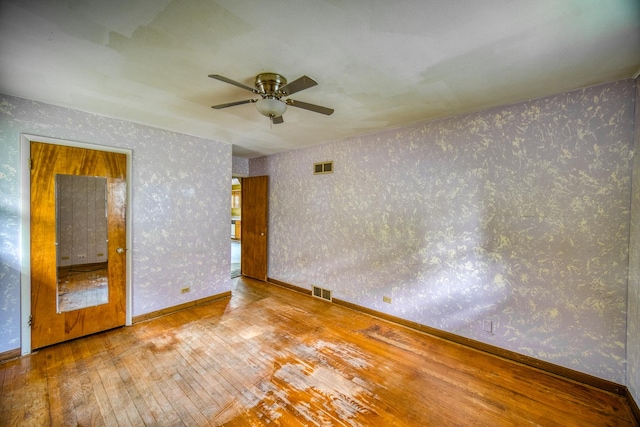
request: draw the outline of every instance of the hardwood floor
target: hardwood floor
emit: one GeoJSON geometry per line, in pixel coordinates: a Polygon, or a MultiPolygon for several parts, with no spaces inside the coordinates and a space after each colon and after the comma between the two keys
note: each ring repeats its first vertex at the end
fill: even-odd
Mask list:
{"type": "Polygon", "coordinates": [[[364,314],[268,284],[240,278],[232,297],[123,328],[48,347],[32,355],[0,364],[0,425],[204,426],[209,425],[252,426],[637,426],[624,398],[377,319],[364,314]]]}

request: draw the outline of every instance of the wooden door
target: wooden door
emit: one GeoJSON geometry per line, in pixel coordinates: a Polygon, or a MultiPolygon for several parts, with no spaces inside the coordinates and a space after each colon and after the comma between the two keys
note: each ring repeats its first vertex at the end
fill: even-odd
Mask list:
{"type": "Polygon", "coordinates": [[[242,234],[241,257],[241,269],[242,275],[264,281],[267,281],[268,258],[268,176],[242,178],[242,234]]]}
{"type": "Polygon", "coordinates": [[[82,336],[124,325],[126,313],[126,232],[125,224],[126,202],[126,155],[122,154],[35,142],[31,142],[31,283],[32,349],[38,348],[82,336]],[[108,303],[64,312],[58,310],[58,274],[56,258],[56,174],[106,177],[107,209],[107,251],[108,303]]]}

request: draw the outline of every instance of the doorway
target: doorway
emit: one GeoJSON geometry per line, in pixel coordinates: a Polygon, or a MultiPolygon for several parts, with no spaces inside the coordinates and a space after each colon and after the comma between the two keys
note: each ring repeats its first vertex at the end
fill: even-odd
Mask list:
{"type": "Polygon", "coordinates": [[[241,179],[236,177],[232,177],[231,202],[231,278],[235,278],[241,276],[241,247],[242,225],[242,186],[241,179]]]}

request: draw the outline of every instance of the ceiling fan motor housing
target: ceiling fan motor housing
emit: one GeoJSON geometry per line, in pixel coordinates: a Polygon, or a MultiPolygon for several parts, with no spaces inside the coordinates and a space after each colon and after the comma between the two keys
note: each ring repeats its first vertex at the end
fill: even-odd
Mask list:
{"type": "Polygon", "coordinates": [[[256,76],[255,85],[256,88],[261,94],[265,94],[266,97],[273,97],[277,99],[280,99],[282,95],[279,91],[281,87],[285,86],[287,84],[287,80],[282,76],[278,74],[274,73],[263,73],[256,76]]]}

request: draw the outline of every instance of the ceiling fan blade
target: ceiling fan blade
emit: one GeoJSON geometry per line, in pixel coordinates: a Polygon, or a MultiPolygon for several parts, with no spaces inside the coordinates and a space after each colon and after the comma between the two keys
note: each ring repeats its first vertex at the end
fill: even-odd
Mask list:
{"type": "Polygon", "coordinates": [[[226,83],[231,84],[254,93],[258,93],[257,89],[253,88],[236,81],[217,74],[212,74],[207,77],[210,77],[226,83]]]}
{"type": "Polygon", "coordinates": [[[296,107],[304,109],[323,114],[327,115],[331,115],[334,111],[333,109],[308,103],[303,102],[290,99],[287,99],[286,102],[287,105],[296,107]]]}
{"type": "Polygon", "coordinates": [[[318,84],[315,80],[307,76],[303,76],[283,86],[279,90],[284,96],[288,96],[295,93],[314,86],[318,84]]]}
{"type": "Polygon", "coordinates": [[[284,121],[282,116],[280,116],[272,118],[272,123],[275,124],[280,124],[284,122],[284,121]]]}
{"type": "Polygon", "coordinates": [[[234,106],[239,105],[250,103],[254,103],[258,101],[258,99],[249,99],[247,100],[239,101],[228,103],[216,105],[215,105],[210,108],[217,109],[221,109],[234,106]]]}

